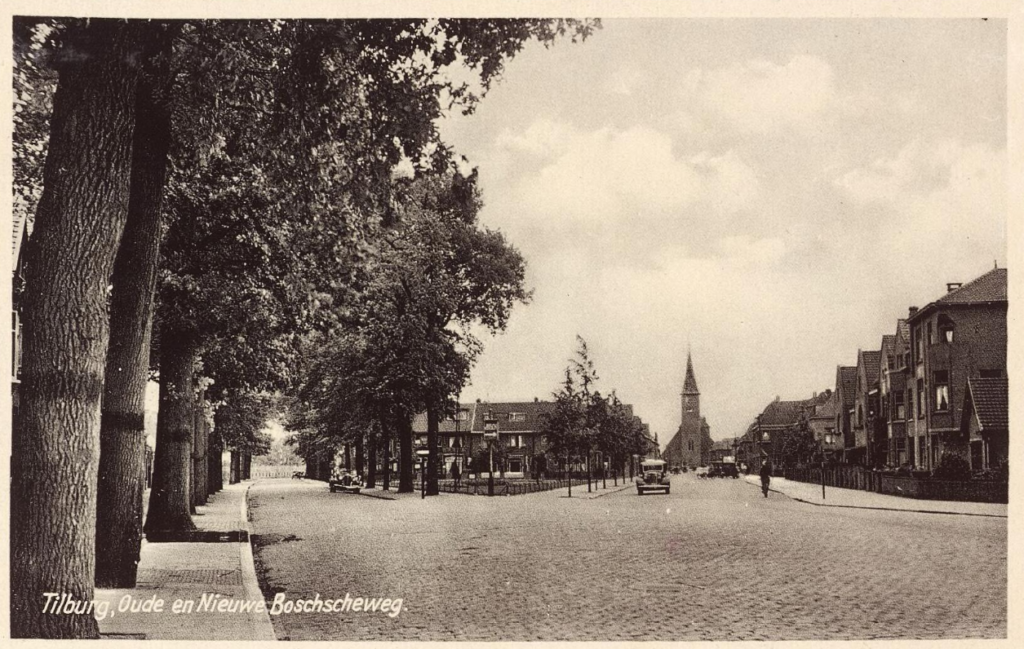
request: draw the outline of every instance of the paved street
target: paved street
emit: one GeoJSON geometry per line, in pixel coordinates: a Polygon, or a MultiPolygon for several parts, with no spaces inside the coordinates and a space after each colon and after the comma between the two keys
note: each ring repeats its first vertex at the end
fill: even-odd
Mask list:
{"type": "Polygon", "coordinates": [[[587,500],[549,493],[495,499],[458,495],[390,500],[330,492],[322,482],[280,480],[260,481],[250,489],[256,559],[265,591],[283,592],[286,599],[364,597],[403,598],[401,614],[341,612],[295,613],[271,616],[279,640],[750,640],[1006,637],[1006,519],[814,507],[773,493],[768,500],[744,480],[697,480],[690,474],[674,477],[671,495],[638,496],[630,489],[587,500]]]}

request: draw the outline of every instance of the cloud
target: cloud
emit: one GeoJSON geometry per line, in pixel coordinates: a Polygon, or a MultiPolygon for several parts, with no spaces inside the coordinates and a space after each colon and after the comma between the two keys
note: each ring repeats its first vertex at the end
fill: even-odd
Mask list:
{"type": "Polygon", "coordinates": [[[618,68],[608,76],[603,87],[607,93],[627,96],[631,96],[641,86],[648,82],[649,76],[645,71],[629,67],[623,66],[618,68]]]}
{"type": "MultiPolygon", "coordinates": [[[[793,130],[805,130],[813,127],[816,119],[828,113],[835,103],[836,91],[831,67],[820,58],[799,54],[783,65],[760,59],[708,71],[697,69],[686,75],[680,89],[684,104],[688,104],[710,119],[724,122],[741,132],[774,135],[793,130]]],[[[687,115],[685,109],[679,114],[687,115]]]]}
{"type": "Polygon", "coordinates": [[[526,155],[547,161],[535,171],[521,177],[519,187],[523,216],[548,221],[554,216],[563,224],[657,221],[683,218],[686,209],[698,203],[707,205],[712,213],[734,214],[755,204],[762,189],[757,172],[734,150],[717,155],[701,152],[685,157],[677,153],[672,138],[663,132],[644,126],[636,126],[623,130],[603,128],[587,132],[563,126],[547,120],[538,120],[520,133],[505,131],[497,138],[496,147],[506,153],[526,155]]]}

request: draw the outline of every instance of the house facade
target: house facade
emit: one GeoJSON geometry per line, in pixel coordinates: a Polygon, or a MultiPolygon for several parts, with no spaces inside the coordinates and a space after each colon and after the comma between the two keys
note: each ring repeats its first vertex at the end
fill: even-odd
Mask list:
{"type": "Polygon", "coordinates": [[[909,314],[908,321],[911,338],[911,373],[908,378],[913,382],[915,433],[919,451],[915,460],[917,468],[932,470],[938,466],[948,436],[960,434],[968,381],[972,379],[1005,379],[1007,375],[1007,269],[996,268],[966,284],[948,283],[946,295],[909,314]]]}
{"type": "Polygon", "coordinates": [[[835,388],[835,423],[834,432],[839,437],[843,450],[842,459],[848,463],[856,454],[856,442],[853,427],[854,418],[857,375],[857,366],[837,366],[835,388]]]}

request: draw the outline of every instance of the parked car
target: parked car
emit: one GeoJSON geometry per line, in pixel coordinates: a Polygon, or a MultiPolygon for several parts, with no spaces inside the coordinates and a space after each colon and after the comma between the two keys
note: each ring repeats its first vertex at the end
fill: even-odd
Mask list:
{"type": "Polygon", "coordinates": [[[670,476],[667,470],[667,464],[664,460],[651,459],[641,461],[641,473],[636,478],[637,494],[642,495],[649,491],[662,491],[666,494],[670,494],[670,476]]]}
{"type": "Polygon", "coordinates": [[[705,478],[709,477],[709,473],[710,469],[706,466],[701,466],[696,468],[695,473],[698,478],[705,478]]]}
{"type": "Polygon", "coordinates": [[[347,472],[343,470],[336,470],[332,475],[329,481],[329,487],[331,494],[340,491],[351,493],[359,493],[362,487],[361,478],[354,472],[347,472]]]}

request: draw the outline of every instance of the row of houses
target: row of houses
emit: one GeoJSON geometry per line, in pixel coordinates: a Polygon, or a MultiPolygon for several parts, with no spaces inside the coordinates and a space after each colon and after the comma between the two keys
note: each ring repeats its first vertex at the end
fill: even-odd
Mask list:
{"type": "MultiPolygon", "coordinates": [[[[534,477],[539,467],[534,466],[535,460],[546,452],[547,445],[543,432],[548,417],[555,409],[554,401],[543,401],[536,398],[532,401],[460,403],[456,415],[443,418],[439,423],[439,443],[444,472],[449,473],[453,464],[458,465],[461,473],[486,471],[485,467],[472,467],[472,459],[488,447],[484,435],[485,420],[496,420],[499,438],[497,443],[501,448],[495,472],[509,478],[534,477]]],[[[626,404],[625,408],[643,428],[643,441],[648,448],[647,457],[656,457],[659,449],[656,433],[652,438],[649,426],[633,413],[633,406],[626,404]]],[[[427,447],[427,413],[421,413],[413,419],[414,444],[422,449],[427,447]]],[[[397,460],[393,468],[397,471],[397,460]]]]}
{"type": "MultiPolygon", "coordinates": [[[[968,283],[948,283],[946,293],[922,307],[910,306],[906,317],[897,319],[893,330],[882,335],[877,348],[858,350],[855,364],[836,366],[835,386],[804,400],[784,401],[776,398],[751,423],[745,435],[734,442],[739,456],[755,468],[779,450],[772,437],[799,426],[809,427],[823,456],[840,462],[874,468],[897,467],[933,472],[948,453],[958,455],[975,472],[1005,468],[1008,459],[1007,292],[1007,269],[996,268],[968,283]]],[[[792,457],[771,457],[775,465],[791,463],[792,457]]]]}

